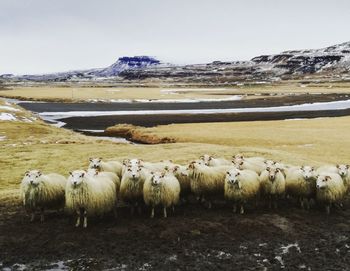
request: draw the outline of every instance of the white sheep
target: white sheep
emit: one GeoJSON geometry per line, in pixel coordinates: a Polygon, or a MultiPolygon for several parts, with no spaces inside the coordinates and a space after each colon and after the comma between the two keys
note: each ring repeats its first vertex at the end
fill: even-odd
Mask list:
{"type": "Polygon", "coordinates": [[[208,207],[211,208],[212,204],[211,199],[215,197],[222,197],[224,192],[224,184],[226,173],[229,169],[233,168],[233,166],[224,166],[210,167],[193,162],[188,165],[189,174],[191,178],[191,190],[195,195],[198,199],[207,200],[209,205],[208,207]]]}
{"type": "Polygon", "coordinates": [[[89,167],[87,168],[91,168],[99,170],[99,171],[112,172],[118,175],[119,179],[120,177],[121,179],[122,173],[123,164],[117,161],[103,161],[102,158],[90,158],[89,161],[89,167]]]}
{"type": "Polygon", "coordinates": [[[241,154],[236,154],[238,155],[233,156],[232,162],[234,163],[236,162],[245,161],[253,163],[260,163],[258,164],[264,163],[265,159],[266,158],[258,157],[245,157],[245,156],[241,154]]]}
{"type": "Polygon", "coordinates": [[[204,163],[205,165],[210,166],[215,166],[228,165],[232,165],[232,161],[227,160],[223,158],[214,158],[213,156],[206,154],[204,156],[203,154],[200,158],[204,163]]]}
{"type": "Polygon", "coordinates": [[[113,211],[117,200],[116,193],[116,188],[113,181],[105,176],[99,176],[91,177],[83,170],[77,170],[70,173],[66,187],[66,208],[68,212],[77,214],[76,228],[80,225],[82,216],[83,218],[83,227],[87,228],[87,220],[88,216],[99,216],[107,213],[113,211]]]}
{"type": "Polygon", "coordinates": [[[143,168],[139,165],[135,165],[133,166],[129,166],[125,167],[121,182],[120,189],[120,196],[121,200],[125,202],[130,204],[131,208],[131,214],[133,214],[136,206],[137,207],[140,213],[141,211],[141,205],[143,202],[143,187],[145,179],[148,177],[149,173],[148,169],[143,168]]]}
{"type": "Polygon", "coordinates": [[[89,168],[87,171],[87,173],[89,176],[96,177],[96,176],[101,177],[106,177],[113,181],[116,187],[117,198],[118,198],[120,187],[120,179],[115,173],[106,171],[98,171],[97,169],[93,168],[89,168]]]}
{"type": "Polygon", "coordinates": [[[65,198],[65,194],[66,178],[63,176],[55,173],[47,174],[43,174],[38,170],[32,170],[26,172],[22,180],[20,188],[22,202],[26,210],[31,213],[31,221],[34,221],[35,217],[35,213],[38,208],[41,213],[41,222],[45,221],[44,220],[44,213],[45,209],[60,209],[64,207],[65,198]]]}
{"type": "Polygon", "coordinates": [[[169,160],[168,161],[154,162],[146,162],[141,160],[140,165],[140,166],[145,168],[150,171],[163,171],[170,167],[174,165],[174,163],[169,160]]]}
{"type": "Polygon", "coordinates": [[[230,201],[233,201],[234,204],[233,207],[234,214],[237,210],[237,204],[241,205],[240,206],[240,213],[243,214],[244,212],[244,205],[248,200],[256,199],[259,193],[260,188],[260,184],[259,177],[256,172],[249,170],[241,170],[234,168],[228,171],[227,171],[225,180],[224,193],[225,198],[230,201]]]}
{"type": "Polygon", "coordinates": [[[178,204],[179,200],[180,192],[180,185],[178,180],[173,174],[164,172],[152,172],[149,176],[145,181],[143,188],[143,195],[145,203],[152,208],[151,214],[151,218],[155,217],[154,216],[154,210],[156,206],[161,205],[163,208],[163,214],[166,219],[167,215],[167,208],[173,207],[178,204]]]}
{"type": "Polygon", "coordinates": [[[313,167],[309,166],[303,166],[301,167],[291,168],[287,171],[286,176],[286,194],[290,196],[295,197],[299,200],[302,209],[303,208],[305,203],[308,210],[310,207],[310,203],[311,199],[315,198],[316,192],[316,173],[313,167]]]}
{"type": "Polygon", "coordinates": [[[259,176],[261,188],[262,193],[268,198],[269,204],[270,209],[271,207],[273,202],[275,208],[277,208],[277,200],[284,195],[285,191],[285,178],[280,169],[271,167],[272,168],[266,168],[259,176]]]}
{"type": "Polygon", "coordinates": [[[189,175],[189,172],[186,167],[187,166],[177,165],[173,165],[166,168],[167,171],[172,173],[178,180],[180,184],[181,192],[180,190],[180,195],[183,200],[191,193],[191,179],[189,175]]]}
{"type": "Polygon", "coordinates": [[[350,166],[345,164],[337,164],[336,166],[328,165],[320,167],[317,169],[317,173],[320,174],[329,172],[331,173],[335,173],[339,174],[342,178],[345,186],[346,186],[347,190],[349,190],[350,186],[350,166]]]}
{"type": "Polygon", "coordinates": [[[331,173],[323,173],[317,177],[316,186],[317,190],[316,191],[316,197],[318,201],[325,204],[326,208],[326,213],[329,214],[330,212],[330,208],[333,203],[340,203],[344,197],[344,196],[346,192],[346,188],[340,175],[339,174],[331,173]]]}
{"type": "Polygon", "coordinates": [[[242,160],[234,160],[233,163],[234,166],[241,170],[245,170],[243,169],[255,171],[259,176],[263,170],[264,171],[266,168],[265,162],[256,160],[257,161],[244,159],[242,160]]]}

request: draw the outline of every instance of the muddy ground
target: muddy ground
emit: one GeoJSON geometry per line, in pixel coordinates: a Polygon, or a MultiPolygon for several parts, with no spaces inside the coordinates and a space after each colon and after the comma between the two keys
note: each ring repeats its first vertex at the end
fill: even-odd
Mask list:
{"type": "Polygon", "coordinates": [[[343,210],[337,208],[330,216],[326,216],[321,207],[316,206],[310,211],[305,211],[296,207],[293,202],[284,202],[278,211],[272,211],[261,206],[256,210],[250,207],[245,215],[234,215],[229,207],[222,203],[216,204],[213,209],[209,210],[193,202],[188,205],[178,207],[175,213],[166,219],[160,217],[159,212],[157,217],[153,219],[148,218],[148,212],[132,217],[126,208],[119,210],[119,219],[108,217],[101,220],[91,220],[88,229],[75,228],[73,220],[62,213],[51,212],[43,224],[39,222],[29,223],[28,218],[20,206],[2,203],[0,207],[0,267],[4,270],[181,270],[278,270],[282,268],[286,270],[350,270],[350,204],[346,204],[343,210]]]}

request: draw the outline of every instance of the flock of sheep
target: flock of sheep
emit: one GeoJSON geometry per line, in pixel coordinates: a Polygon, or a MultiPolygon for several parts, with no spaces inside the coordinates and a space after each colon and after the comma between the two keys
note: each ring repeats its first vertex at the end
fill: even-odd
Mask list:
{"type": "Polygon", "coordinates": [[[331,204],[337,204],[341,205],[350,183],[350,172],[349,165],[322,166],[316,169],[310,166],[292,166],[259,157],[248,157],[238,154],[230,160],[205,155],[185,166],[176,164],[169,160],[155,163],[146,162],[139,159],[127,159],[122,162],[114,161],[104,161],[100,158],[90,158],[90,163],[87,170],[77,170],[70,172],[68,178],[58,174],[53,173],[45,175],[37,170],[27,171],[21,183],[21,196],[25,208],[31,215],[32,222],[37,211],[41,211],[41,221],[44,221],[44,209],[64,209],[69,213],[77,215],[76,227],[80,226],[87,227],[87,218],[91,216],[100,216],[106,213],[116,211],[117,202],[123,202],[129,205],[133,214],[136,207],[141,212],[141,207],[145,204],[151,208],[151,217],[154,217],[155,207],[159,206],[163,207],[163,215],[167,218],[167,209],[179,204],[180,200],[186,201],[187,197],[192,194],[199,202],[206,202],[210,209],[213,201],[221,198],[233,203],[233,211],[243,214],[246,203],[251,202],[258,204],[260,200],[264,200],[271,207],[277,208],[278,200],[285,197],[299,199],[302,208],[310,209],[310,201],[314,200],[326,206],[326,211],[329,215],[331,204]]]}

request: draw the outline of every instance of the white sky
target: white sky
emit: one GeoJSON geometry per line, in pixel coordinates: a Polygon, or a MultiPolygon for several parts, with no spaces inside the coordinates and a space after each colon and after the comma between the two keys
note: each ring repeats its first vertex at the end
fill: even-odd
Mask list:
{"type": "Polygon", "coordinates": [[[289,49],[320,48],[350,40],[350,0],[345,0],[162,0],[0,0],[0,73],[26,74],[42,73],[109,66],[120,56],[147,55],[155,56],[162,61],[181,64],[210,62],[216,60],[247,60],[260,54],[276,53],[289,49]]]}

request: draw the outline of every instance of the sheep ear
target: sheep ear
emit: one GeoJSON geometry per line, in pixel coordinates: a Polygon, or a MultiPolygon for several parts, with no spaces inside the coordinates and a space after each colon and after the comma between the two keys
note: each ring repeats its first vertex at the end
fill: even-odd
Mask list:
{"type": "Polygon", "coordinates": [[[152,171],[149,173],[152,175],[154,175],[154,172],[152,171]]]}
{"type": "Polygon", "coordinates": [[[210,155],[208,161],[209,159],[209,161],[213,159],[212,155],[211,157],[210,155]]]}
{"type": "Polygon", "coordinates": [[[346,165],[346,168],[349,169],[350,167],[350,165],[346,165]]]}
{"type": "Polygon", "coordinates": [[[311,168],[312,171],[316,169],[315,168],[313,165],[311,168]]]}
{"type": "Polygon", "coordinates": [[[38,175],[41,176],[42,174],[42,172],[40,171],[38,171],[38,175]]]}
{"type": "Polygon", "coordinates": [[[303,170],[304,170],[304,166],[301,166],[300,169],[303,170]]]}
{"type": "Polygon", "coordinates": [[[164,177],[165,176],[165,172],[162,172],[161,175],[161,177],[164,177]]]}
{"type": "Polygon", "coordinates": [[[339,168],[341,166],[338,164],[336,164],[336,167],[339,168]]]}
{"type": "Polygon", "coordinates": [[[269,171],[270,169],[270,167],[266,167],[266,170],[269,171]]]}
{"type": "Polygon", "coordinates": [[[278,168],[276,168],[276,172],[280,172],[280,169],[278,168]]]}
{"type": "Polygon", "coordinates": [[[102,161],[102,159],[103,158],[99,157],[99,161],[102,161]]]}
{"type": "Polygon", "coordinates": [[[89,161],[92,162],[93,158],[89,158],[89,161]]]}
{"type": "Polygon", "coordinates": [[[85,176],[85,172],[84,171],[81,175],[81,177],[84,177],[85,176]]]}

